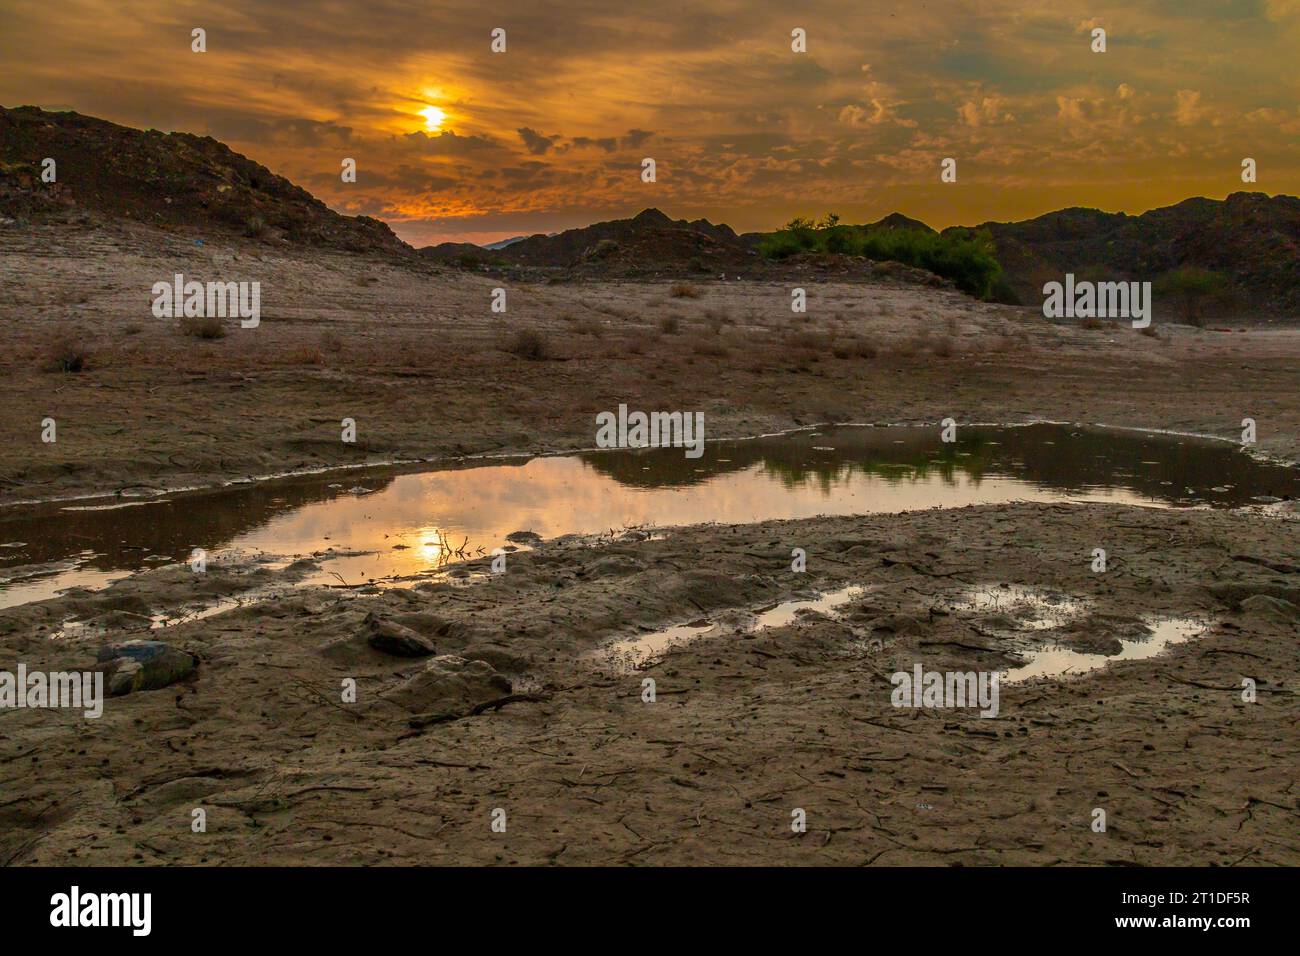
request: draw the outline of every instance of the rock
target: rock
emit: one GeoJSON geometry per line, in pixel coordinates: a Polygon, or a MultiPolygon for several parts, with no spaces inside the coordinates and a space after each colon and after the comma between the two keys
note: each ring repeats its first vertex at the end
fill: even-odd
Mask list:
{"type": "Polygon", "coordinates": [[[1220,582],[1208,586],[1207,591],[1220,602],[1234,609],[1240,609],[1251,596],[1264,595],[1292,604],[1300,605],[1300,588],[1266,584],[1251,584],[1220,582]]]}
{"type": "Polygon", "coordinates": [[[131,640],[107,644],[99,649],[97,656],[101,669],[106,672],[111,696],[118,696],[136,691],[160,689],[185,678],[194,672],[198,662],[194,656],[163,642],[148,640],[131,640]]]}
{"type": "Polygon", "coordinates": [[[901,636],[912,635],[921,635],[928,632],[928,625],[920,618],[904,613],[891,613],[882,618],[872,622],[871,629],[874,636],[889,634],[901,636]]]}
{"type": "Polygon", "coordinates": [[[363,623],[363,628],[368,644],[376,650],[396,656],[407,657],[421,657],[437,653],[433,641],[402,625],[380,618],[372,611],[366,617],[363,623]]]}
{"type": "Polygon", "coordinates": [[[620,555],[610,555],[595,560],[587,569],[587,576],[593,580],[610,577],[621,577],[644,570],[644,563],[628,556],[620,555]]]}
{"type": "Polygon", "coordinates": [[[401,613],[392,619],[396,624],[410,629],[432,641],[449,641],[453,643],[468,643],[476,637],[477,631],[475,627],[462,621],[448,618],[426,611],[401,613]]]}
{"type": "Polygon", "coordinates": [[[85,627],[106,630],[139,630],[150,629],[153,620],[148,616],[120,610],[97,615],[83,622],[85,627]]]}
{"type": "Polygon", "coordinates": [[[521,673],[527,669],[531,662],[530,658],[515,651],[506,645],[490,641],[479,641],[465,647],[461,654],[466,660],[486,662],[499,671],[521,673]]]}
{"type": "Polygon", "coordinates": [[[1245,614],[1255,615],[1279,622],[1293,622],[1300,621],[1300,607],[1288,601],[1267,595],[1256,595],[1241,601],[1241,611],[1245,614]]]}
{"type": "Polygon", "coordinates": [[[466,716],[477,706],[495,701],[510,694],[512,689],[510,681],[500,674],[488,662],[449,655],[442,655],[429,660],[423,670],[394,689],[383,694],[384,698],[416,714],[436,720],[466,716]]]}
{"type": "Polygon", "coordinates": [[[544,539],[538,534],[531,531],[515,531],[506,536],[506,540],[517,543],[532,545],[539,543],[544,539]]]}
{"type": "Polygon", "coordinates": [[[108,679],[109,696],[122,696],[140,688],[143,681],[143,666],[140,662],[126,658],[121,658],[113,664],[108,679]]]}

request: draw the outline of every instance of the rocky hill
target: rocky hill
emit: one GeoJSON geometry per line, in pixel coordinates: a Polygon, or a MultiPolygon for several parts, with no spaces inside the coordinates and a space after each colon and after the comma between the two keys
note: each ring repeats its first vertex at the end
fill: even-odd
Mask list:
{"type": "Polygon", "coordinates": [[[1135,216],[1083,208],[1069,208],[1024,221],[1010,223],[990,222],[981,224],[995,239],[997,257],[1011,286],[1026,303],[1042,301],[1042,285],[1072,271],[1078,278],[1098,280],[1159,280],[1161,276],[1178,267],[1193,266],[1221,274],[1225,278],[1229,312],[1244,314],[1300,315],[1300,198],[1241,192],[1229,195],[1225,200],[1193,198],[1135,216]]]}
{"type": "Polygon", "coordinates": [[[305,190],[208,136],[137,130],[73,112],[49,112],[33,107],[0,108],[0,215],[21,221],[66,217],[79,212],[158,225],[211,229],[287,242],[408,256],[415,252],[378,219],[339,215],[305,190]],[[56,182],[42,182],[42,162],[48,156],[56,161],[56,182]]]}
{"type": "MultiPolygon", "coordinates": [[[[217,230],[261,239],[466,264],[488,263],[526,272],[562,270],[578,276],[771,275],[774,267],[757,252],[767,233],[736,234],[729,226],[702,220],[674,220],[657,209],[550,235],[539,234],[485,247],[456,242],[414,251],[378,219],[339,215],[305,190],[208,136],[137,130],[79,114],[22,107],[0,110],[0,220],[39,221],[95,216],[181,229],[217,230]],[[55,183],[42,181],[42,163],[48,156],[58,164],[55,183]]],[[[1172,270],[1189,265],[1218,273],[1224,281],[1220,313],[1246,317],[1300,316],[1300,198],[1242,192],[1220,200],[1194,198],[1135,216],[1074,207],[1019,222],[985,222],[1009,288],[1026,305],[1041,302],[1043,284],[1073,272],[1078,279],[1158,281],[1172,270]]],[[[926,224],[895,212],[869,226],[934,232],[926,224]]],[[[853,261],[802,261],[786,265],[853,274],[853,261]]]]}
{"type": "MultiPolygon", "coordinates": [[[[703,220],[674,220],[657,209],[649,208],[628,219],[611,220],[550,235],[538,234],[514,241],[502,248],[483,247],[478,251],[481,259],[515,266],[572,269],[587,271],[603,269],[620,274],[693,265],[698,272],[737,270],[753,261],[755,255],[729,226],[703,220]]],[[[461,259],[474,253],[462,243],[446,243],[421,250],[425,255],[442,260],[461,259]]]]}

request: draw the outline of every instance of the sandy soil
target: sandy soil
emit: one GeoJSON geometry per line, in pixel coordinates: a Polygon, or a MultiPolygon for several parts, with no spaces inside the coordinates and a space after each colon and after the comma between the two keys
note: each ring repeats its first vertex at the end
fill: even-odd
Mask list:
{"type": "Polygon", "coordinates": [[[591,447],[595,413],[618,406],[703,410],[709,437],[736,437],[825,421],[1019,421],[1037,417],[1240,436],[1243,416],[1256,419],[1261,450],[1300,458],[1300,329],[1212,332],[1165,328],[1156,339],[1127,328],[1092,330],[1050,325],[1033,309],[980,304],[958,293],[909,284],[827,282],[808,274],[809,313],[801,318],[790,313],[790,282],[694,281],[688,298],[673,295],[674,282],[546,283],[507,288],[507,314],[490,312],[491,292],[502,280],[431,266],[425,272],[345,255],[245,244],[196,245],[193,237],[145,229],[0,229],[0,408],[0,503],[137,486],[174,487],[318,466],[481,453],[591,447]],[[208,342],[181,334],[177,321],[152,317],[150,287],[179,271],[192,278],[261,281],[263,323],[246,331],[230,320],[226,337],[208,342]],[[78,375],[42,372],[47,352],[64,332],[89,355],[89,370],[78,375]],[[502,349],[517,327],[540,328],[555,358],[532,362],[502,349]],[[57,421],[58,442],[41,443],[41,421],[57,421]],[[356,444],[340,441],[342,418],[357,422],[356,444]],[[660,325],[675,316],[679,331],[664,333],[660,325]]]}
{"type": "MultiPolygon", "coordinates": [[[[1300,861],[1296,681],[1300,568],[1295,511],[1214,512],[1020,504],[881,516],[674,529],[664,538],[557,539],[511,556],[507,572],[371,594],[308,588],[164,631],[201,663],[186,682],[110,700],[98,721],[57,710],[0,711],[0,863],[217,863],[624,863],[1294,865],[1300,861]],[[1010,584],[1052,588],[1086,602],[1086,617],[1065,636],[1083,650],[1106,650],[1150,613],[1203,619],[1205,634],[1152,660],[1114,663],[1085,677],[1002,687],[1000,715],[891,706],[893,671],[998,669],[1018,662],[1028,640],[1001,611],[962,609],[963,593],[1010,584]],[[721,633],[677,648],[639,672],[622,672],[588,653],[607,641],[703,617],[722,623],[721,633]],[[835,615],[806,614],[780,629],[746,631],[747,611],[845,583],[868,588],[835,615]],[[457,660],[397,658],[369,646],[373,631],[406,628],[457,660]],[[808,573],[790,572],[790,548],[808,550],[808,573]],[[1089,569],[1095,547],[1111,554],[1106,574],[1089,569]],[[191,831],[193,809],[207,811],[207,832],[191,831]],[[1258,702],[1241,701],[1245,677],[1257,682],[1258,702]],[[341,702],[344,680],[357,681],[357,703],[341,702]],[[791,831],[795,809],[807,811],[807,833],[791,831]],[[1096,808],[1107,811],[1106,833],[1089,828],[1096,808]],[[655,679],[656,701],[642,701],[644,679],[655,679]],[[506,833],[491,829],[496,808],[506,812],[506,833]]],[[[704,408],[712,437],[822,420],[1009,420],[1043,417],[1236,434],[1244,414],[1258,419],[1262,448],[1290,457],[1300,449],[1299,334],[1064,329],[1034,315],[916,286],[818,285],[808,321],[794,334],[784,285],[694,282],[698,297],[673,297],[668,282],[512,288],[507,319],[487,311],[492,279],[431,268],[426,275],[325,254],[295,257],[254,247],[216,251],[179,236],[166,250],[146,233],[0,234],[4,354],[0,462],[8,501],[140,484],[154,487],[354,460],[590,445],[593,413],[609,406],[704,408]],[[264,281],[263,327],[201,342],[150,316],[148,287],[180,268],[201,277],[229,253],[238,276],[264,281]],[[38,370],[52,323],[77,326],[92,356],[91,371],[73,376],[38,370]],[[559,358],[528,362],[498,348],[506,323],[539,326],[559,358]],[[837,359],[813,334],[876,349],[837,359]],[[356,417],[362,443],[337,440],[339,418],[356,417]],[[39,420],[59,420],[58,444],[39,444],[39,420]],[[658,331],[675,314],[683,331],[658,331]]],[[[103,640],[147,635],[145,613],[191,599],[291,584],[304,566],[213,565],[204,576],[176,566],[0,613],[0,667],[89,668],[103,640]],[[93,625],[54,638],[70,616],[93,625]]]]}

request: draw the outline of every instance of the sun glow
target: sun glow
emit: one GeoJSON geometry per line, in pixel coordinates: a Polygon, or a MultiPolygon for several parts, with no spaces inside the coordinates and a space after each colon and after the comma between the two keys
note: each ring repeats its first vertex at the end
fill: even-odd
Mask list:
{"type": "Polygon", "coordinates": [[[440,108],[433,106],[429,106],[418,112],[425,118],[425,129],[432,132],[438,131],[441,127],[446,117],[445,112],[440,108]]]}

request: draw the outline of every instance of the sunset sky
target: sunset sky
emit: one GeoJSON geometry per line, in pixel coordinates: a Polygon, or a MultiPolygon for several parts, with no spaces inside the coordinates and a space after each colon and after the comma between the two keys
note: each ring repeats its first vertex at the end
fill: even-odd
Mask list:
{"type": "Polygon", "coordinates": [[[657,206],[672,216],[726,221],[739,231],[773,228],[794,215],[836,212],[846,221],[866,221],[896,210],[936,225],[1023,218],[1073,204],[1136,212],[1196,195],[1222,197],[1236,190],[1300,193],[1300,0],[1003,0],[885,3],[856,0],[670,3],[617,0],[421,0],[220,0],[0,0],[0,105],[70,109],[136,127],[209,134],[308,189],[341,212],[378,216],[416,246],[445,240],[486,242],[512,235],[558,230],[657,206]],[[939,162],[948,155],[958,160],[958,183],[940,184],[939,162]],[[1259,183],[1242,185],[1239,164],[1248,155],[1258,161],[1259,183]],[[342,158],[357,159],[358,183],[340,182],[342,158]],[[1093,26],[1107,29],[1107,53],[1090,51],[1093,26]],[[658,182],[641,182],[641,158],[656,159],[658,182]],[[791,51],[791,29],[806,29],[808,53],[791,51]],[[190,52],[194,27],[207,31],[207,53],[190,52]],[[506,30],[507,52],[491,52],[491,30],[506,30]]]}

